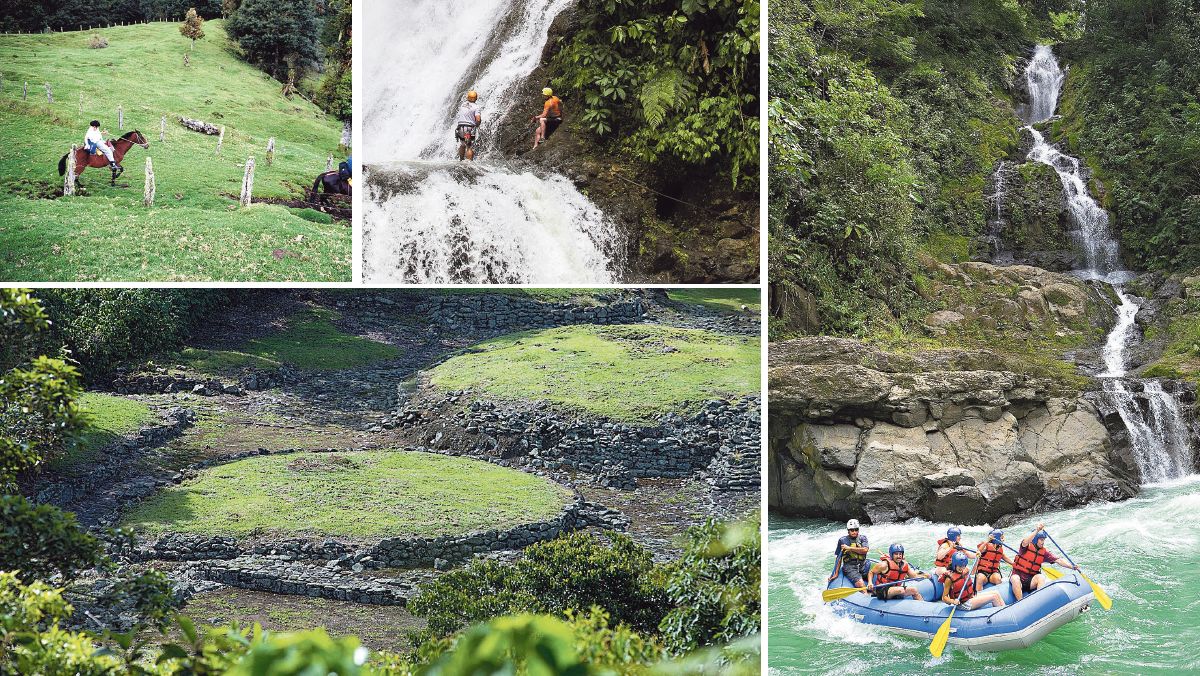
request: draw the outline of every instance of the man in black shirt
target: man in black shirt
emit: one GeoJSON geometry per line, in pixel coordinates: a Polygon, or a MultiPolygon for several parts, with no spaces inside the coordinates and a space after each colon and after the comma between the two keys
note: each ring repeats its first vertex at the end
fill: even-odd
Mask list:
{"type": "Polygon", "coordinates": [[[842,559],[840,563],[842,572],[854,586],[865,589],[866,584],[863,578],[867,573],[867,555],[869,551],[868,538],[860,533],[860,525],[857,519],[850,519],[847,524],[848,535],[842,536],[838,541],[834,553],[842,559]]]}

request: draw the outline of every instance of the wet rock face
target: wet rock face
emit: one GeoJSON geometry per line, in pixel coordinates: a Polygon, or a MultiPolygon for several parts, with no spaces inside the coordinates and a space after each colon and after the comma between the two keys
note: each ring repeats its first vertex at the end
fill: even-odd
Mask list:
{"type": "Polygon", "coordinates": [[[1042,508],[1075,506],[1096,499],[1123,499],[1135,494],[1136,465],[1115,441],[1095,405],[1083,398],[1056,395],[1049,381],[1003,369],[1002,357],[980,350],[936,350],[900,355],[882,352],[853,340],[820,337],[773,344],[768,387],[771,396],[768,487],[771,508],[787,514],[865,518],[874,521],[897,521],[915,517],[972,524],[994,523],[1006,516],[1042,508]]]}

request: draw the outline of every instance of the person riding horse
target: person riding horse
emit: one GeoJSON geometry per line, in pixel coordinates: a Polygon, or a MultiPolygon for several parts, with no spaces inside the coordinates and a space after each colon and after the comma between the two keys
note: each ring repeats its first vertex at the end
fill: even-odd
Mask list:
{"type": "Polygon", "coordinates": [[[103,154],[109,163],[109,167],[114,173],[114,178],[124,171],[123,169],[114,158],[113,149],[103,137],[108,133],[100,128],[100,122],[97,120],[92,120],[88,130],[85,135],[84,144],[89,154],[103,154]]]}

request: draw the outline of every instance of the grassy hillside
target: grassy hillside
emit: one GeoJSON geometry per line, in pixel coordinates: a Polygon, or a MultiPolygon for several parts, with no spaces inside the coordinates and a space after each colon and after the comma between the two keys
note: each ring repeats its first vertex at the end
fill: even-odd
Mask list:
{"type": "Polygon", "coordinates": [[[723,335],[707,331],[648,325],[580,325],[511,334],[478,344],[469,352],[446,361],[429,371],[432,384],[447,389],[471,389],[493,397],[512,400],[538,399],[617,420],[646,421],[671,412],[691,412],[707,399],[748,396],[759,390],[759,341],[757,337],[723,335]]]}
{"type": "Polygon", "coordinates": [[[283,99],[280,84],[238,59],[220,21],[209,21],[185,68],[188,41],[178,33],[177,23],[157,23],[95,31],[109,40],[108,48],[89,49],[90,32],[0,37],[0,135],[4,140],[0,171],[12,187],[0,196],[0,279],[12,281],[187,281],[350,281],[351,230],[345,223],[315,224],[278,205],[257,204],[243,210],[236,207],[246,158],[256,157],[255,198],[297,197],[325,167],[328,155],[338,156],[341,124],[301,98],[283,99]],[[109,187],[107,170],[87,169],[80,177],[86,190],[81,196],[53,198],[63,185],[56,164],[73,143],[81,143],[89,120],[98,118],[110,133],[118,135],[116,106],[124,106],[125,130],[140,129],[151,143],[149,151],[135,146],[124,159],[123,187],[109,187]],[[226,127],[221,156],[215,155],[216,138],[187,130],[178,124],[180,114],[226,127]],[[141,205],[146,156],[152,157],[158,197],[151,209],[141,205]],[[265,147],[270,137],[277,139],[273,166],[265,163],[265,147]],[[159,142],[160,117],[167,115],[166,141],[159,142]],[[47,103],[44,82],[53,87],[54,103],[47,103]],[[29,81],[29,99],[22,102],[21,87],[29,81]]]}
{"type": "Polygon", "coordinates": [[[351,536],[435,536],[495,528],[547,519],[558,513],[571,499],[571,491],[538,476],[476,460],[413,452],[373,451],[341,454],[303,453],[253,457],[201,471],[196,479],[169,488],[135,507],[124,520],[124,524],[152,534],[167,531],[208,534],[245,535],[264,532],[279,535],[351,536]]]}

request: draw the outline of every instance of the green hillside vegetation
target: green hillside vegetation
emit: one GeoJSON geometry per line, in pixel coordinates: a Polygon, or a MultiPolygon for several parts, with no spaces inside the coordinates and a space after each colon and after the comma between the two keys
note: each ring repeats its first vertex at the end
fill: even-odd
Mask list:
{"type": "Polygon", "coordinates": [[[913,274],[921,251],[961,261],[985,224],[984,187],[997,162],[1017,150],[1019,124],[1010,93],[1019,87],[1018,61],[1037,40],[1054,31],[1050,12],[1069,2],[1016,3],[999,0],[945,1],[863,0],[847,3],[809,3],[797,0],[772,0],[769,218],[773,335],[781,336],[818,331],[870,335],[910,324],[924,314],[913,274]]]}
{"type": "Polygon", "coordinates": [[[757,337],[727,336],[701,330],[645,325],[594,326],[581,325],[507,335],[476,345],[471,352],[450,359],[429,372],[432,384],[447,389],[469,389],[502,399],[544,400],[572,409],[619,420],[651,420],[666,413],[692,410],[711,398],[748,396],[759,391],[759,341],[757,337]]]}
{"type": "Polygon", "coordinates": [[[246,536],[256,534],[364,537],[434,536],[483,530],[542,520],[556,515],[572,498],[569,490],[540,477],[482,461],[417,452],[375,451],[339,454],[301,453],[254,457],[203,470],[197,478],[167,489],[129,511],[123,524],[148,533],[173,532],[246,536]]]}
{"type": "Polygon", "coordinates": [[[68,446],[64,455],[51,463],[51,470],[59,471],[75,467],[82,468],[95,461],[98,452],[124,435],[132,434],[155,418],[147,405],[132,399],[95,392],[87,392],[78,396],[77,403],[83,416],[84,424],[77,438],[68,446]]]}
{"type": "Polygon", "coordinates": [[[205,37],[190,51],[175,22],[146,24],[96,31],[108,39],[108,48],[89,49],[89,31],[0,37],[0,132],[6,141],[0,169],[13,187],[0,198],[0,278],[12,280],[157,281],[350,281],[351,229],[344,223],[320,223],[279,205],[256,204],[242,210],[235,205],[247,157],[255,156],[254,198],[300,198],[332,156],[339,159],[340,124],[303,99],[280,97],[279,83],[238,58],[218,19],[204,22],[205,37]],[[73,143],[80,145],[89,120],[100,119],[103,128],[118,137],[117,106],[124,106],[125,131],[140,129],[150,142],[149,151],[134,146],[124,160],[123,187],[110,187],[108,170],[91,168],[82,173],[83,196],[53,198],[63,185],[56,164],[73,143]],[[226,127],[221,155],[214,154],[218,138],[184,129],[177,120],[182,115],[226,127]],[[158,192],[152,208],[142,206],[145,157],[152,157],[158,192]],[[276,142],[273,165],[266,165],[265,147],[272,136],[276,142]],[[167,116],[166,142],[159,142],[160,116],[167,116]],[[51,83],[55,102],[47,103],[43,82],[51,83]],[[21,101],[21,83],[29,81],[29,101],[21,101]]]}
{"type": "Polygon", "coordinates": [[[303,370],[337,370],[357,367],[400,356],[400,350],[394,346],[345,333],[332,324],[337,314],[322,309],[302,312],[290,318],[283,330],[250,340],[238,349],[230,350],[186,348],[180,352],[178,360],[201,372],[219,374],[228,373],[248,367],[261,368],[276,368],[286,363],[303,370]]]}
{"type": "Polygon", "coordinates": [[[743,313],[742,306],[746,306],[749,312],[757,314],[760,309],[760,293],[758,289],[735,288],[675,288],[667,291],[668,297],[673,301],[696,304],[726,313],[743,313]]]}

